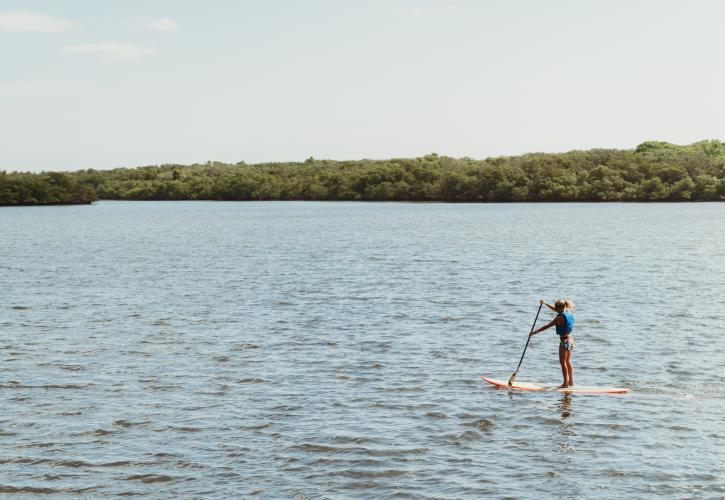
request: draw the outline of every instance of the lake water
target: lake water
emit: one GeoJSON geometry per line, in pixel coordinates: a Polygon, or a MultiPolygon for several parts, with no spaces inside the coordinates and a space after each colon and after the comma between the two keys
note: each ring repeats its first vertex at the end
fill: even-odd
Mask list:
{"type": "MultiPolygon", "coordinates": [[[[315,498],[459,498],[480,496],[545,498],[720,497],[725,496],[725,204],[441,204],[266,202],[100,202],[91,206],[0,208],[0,491],[101,496],[315,498]],[[573,299],[576,317],[574,363],[576,384],[631,387],[628,395],[572,395],[501,391],[480,380],[482,374],[506,380],[516,368],[541,297],[553,302],[558,296],[573,299]]],[[[556,335],[547,331],[532,339],[517,381],[560,383],[556,335]]],[[[541,325],[553,315],[542,311],[541,325]]]]}

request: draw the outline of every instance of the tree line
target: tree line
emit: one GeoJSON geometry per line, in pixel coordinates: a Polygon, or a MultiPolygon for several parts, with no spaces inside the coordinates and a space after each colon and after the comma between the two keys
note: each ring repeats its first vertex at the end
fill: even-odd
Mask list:
{"type": "Polygon", "coordinates": [[[97,191],[91,186],[84,182],[80,173],[47,172],[39,173],[8,173],[0,170],[0,205],[49,205],[72,204],[88,204],[98,199],[97,191]]]}
{"type": "Polygon", "coordinates": [[[708,201],[725,200],[725,143],[713,140],[682,146],[656,141],[644,142],[632,150],[600,149],[552,154],[537,153],[479,160],[468,158],[453,158],[432,154],[417,158],[345,161],[307,159],[298,163],[229,164],[217,162],[189,165],[166,165],[57,173],[0,173],[0,205],[72,203],[88,203],[97,199],[142,200],[320,200],[485,202],[562,201],[708,201]]]}

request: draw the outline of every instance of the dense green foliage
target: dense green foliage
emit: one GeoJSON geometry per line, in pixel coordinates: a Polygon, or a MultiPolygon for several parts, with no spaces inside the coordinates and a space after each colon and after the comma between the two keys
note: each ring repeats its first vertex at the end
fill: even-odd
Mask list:
{"type": "Polygon", "coordinates": [[[77,173],[63,173],[53,172],[36,174],[28,173],[7,173],[0,170],[0,205],[86,204],[95,201],[97,197],[95,190],[83,182],[77,173]]]}
{"type": "Polygon", "coordinates": [[[421,158],[378,160],[341,161],[307,159],[304,163],[228,164],[213,162],[188,166],[166,165],[104,171],[88,170],[65,174],[8,174],[0,177],[0,203],[53,203],[60,199],[56,187],[66,185],[83,199],[94,193],[102,199],[155,200],[367,200],[488,202],[529,201],[705,201],[725,199],[725,143],[718,141],[704,141],[685,146],[653,141],[641,144],[634,150],[600,149],[553,154],[538,153],[512,157],[489,158],[484,160],[457,159],[431,154],[421,158]],[[20,186],[36,186],[38,190],[20,189],[20,186]],[[51,194],[45,195],[44,185],[51,194]]]}

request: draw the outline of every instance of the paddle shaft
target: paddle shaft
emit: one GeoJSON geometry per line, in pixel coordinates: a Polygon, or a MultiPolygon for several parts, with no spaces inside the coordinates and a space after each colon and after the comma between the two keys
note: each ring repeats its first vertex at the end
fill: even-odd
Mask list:
{"type": "MultiPolygon", "coordinates": [[[[519,370],[522,363],[523,359],[531,338],[531,335],[529,335],[523,352],[516,370],[513,375],[512,378],[517,374],[519,370]]],[[[533,332],[540,312],[543,305],[544,304],[540,304],[534,321],[531,328],[531,332],[533,332]]]]}

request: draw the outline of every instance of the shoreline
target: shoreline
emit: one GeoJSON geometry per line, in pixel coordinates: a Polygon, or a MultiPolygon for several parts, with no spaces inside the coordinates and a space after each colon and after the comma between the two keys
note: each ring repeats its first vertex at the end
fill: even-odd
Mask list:
{"type": "Polygon", "coordinates": [[[145,202],[203,202],[236,203],[300,202],[311,203],[349,203],[370,204],[374,203],[395,204],[417,204],[498,205],[544,204],[548,205],[563,204],[569,205],[582,204],[668,204],[704,204],[708,203],[715,204],[725,202],[725,197],[718,200],[616,200],[609,201],[605,200],[546,201],[538,200],[504,201],[467,201],[445,200],[346,200],[342,199],[332,200],[286,199],[242,200],[194,199],[99,199],[92,202],[66,203],[38,203],[0,204],[0,208],[11,207],[78,206],[85,205],[93,205],[99,202],[126,202],[130,203],[145,202]]]}

